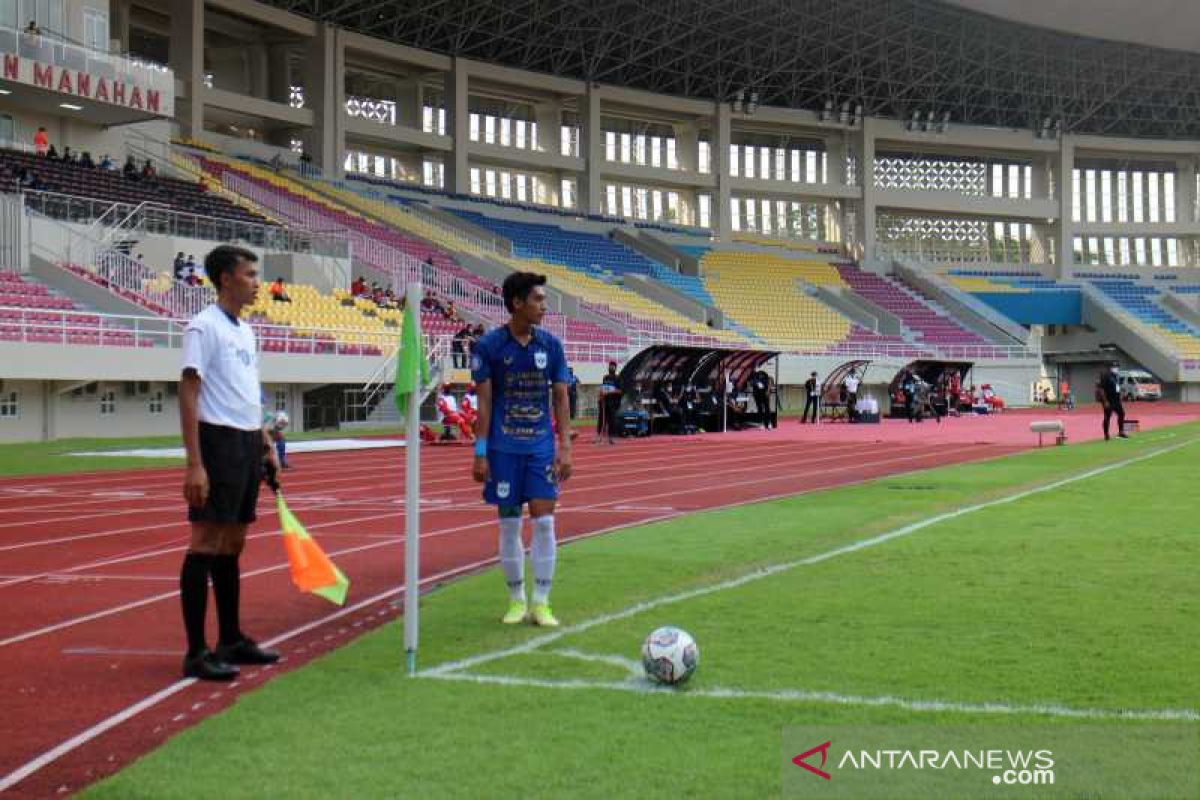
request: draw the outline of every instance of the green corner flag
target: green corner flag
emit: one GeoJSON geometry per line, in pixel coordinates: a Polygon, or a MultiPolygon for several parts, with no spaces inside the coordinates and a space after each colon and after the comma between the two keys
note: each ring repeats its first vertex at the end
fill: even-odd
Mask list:
{"type": "Polygon", "coordinates": [[[413,307],[413,303],[407,303],[403,316],[400,346],[398,351],[394,387],[394,392],[397,408],[402,418],[407,412],[408,397],[419,391],[429,380],[430,374],[428,361],[424,352],[424,341],[420,329],[419,310],[413,307]]]}

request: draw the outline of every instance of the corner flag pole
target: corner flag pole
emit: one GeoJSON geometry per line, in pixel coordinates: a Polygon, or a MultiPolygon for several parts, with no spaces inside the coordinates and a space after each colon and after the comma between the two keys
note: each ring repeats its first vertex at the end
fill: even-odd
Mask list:
{"type": "MultiPolygon", "coordinates": [[[[420,407],[424,388],[418,370],[417,385],[408,399],[405,435],[406,470],[405,505],[406,515],[405,538],[404,635],[408,674],[415,674],[419,632],[420,499],[420,407]]],[[[421,285],[418,281],[407,284],[406,299],[406,311],[418,315],[422,298],[421,285]]]]}

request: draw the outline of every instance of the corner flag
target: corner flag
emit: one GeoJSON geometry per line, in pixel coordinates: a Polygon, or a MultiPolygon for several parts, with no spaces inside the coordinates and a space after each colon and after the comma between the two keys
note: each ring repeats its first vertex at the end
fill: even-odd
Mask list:
{"type": "Polygon", "coordinates": [[[407,413],[408,398],[422,389],[429,381],[430,375],[429,364],[424,352],[424,341],[420,329],[419,306],[415,308],[411,298],[407,301],[403,317],[400,346],[398,350],[394,386],[394,394],[397,407],[402,419],[407,413]]]}

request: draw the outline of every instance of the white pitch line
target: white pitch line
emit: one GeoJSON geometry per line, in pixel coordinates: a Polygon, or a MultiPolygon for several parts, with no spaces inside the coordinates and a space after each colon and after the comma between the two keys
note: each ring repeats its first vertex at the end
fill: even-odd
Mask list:
{"type": "Polygon", "coordinates": [[[547,651],[546,654],[595,663],[602,663],[624,669],[634,678],[644,679],[644,670],[642,665],[639,661],[615,654],[596,654],[570,648],[565,648],[547,651]]]}
{"type": "MultiPolygon", "coordinates": [[[[59,758],[91,741],[106,732],[196,683],[195,678],[184,678],[110,716],[32,759],[0,779],[0,793],[5,791],[59,758]]],[[[270,647],[300,635],[396,595],[402,594],[402,588],[394,588],[380,593],[320,618],[292,629],[263,642],[264,646],[270,647]]],[[[487,559],[421,579],[420,584],[424,586],[494,563],[496,559],[487,559]]]]}
{"type": "Polygon", "coordinates": [[[680,602],[739,587],[796,568],[815,564],[870,548],[944,522],[990,508],[1011,503],[1085,480],[1192,445],[1200,439],[1191,440],[1160,448],[1138,456],[1115,462],[1068,477],[998,498],[936,515],[887,532],[805,558],[763,567],[736,578],[643,602],[563,628],[555,632],[534,637],[518,645],[449,662],[423,670],[418,674],[433,678],[468,669],[481,664],[532,651],[564,637],[666,605],[680,602]]]}
{"type": "Polygon", "coordinates": [[[675,689],[645,681],[593,681],[581,679],[552,680],[516,676],[475,674],[460,672],[432,674],[426,671],[421,677],[481,684],[566,690],[596,689],[644,694],[668,694],[688,698],[695,697],[715,699],[764,700],[778,702],[819,703],[847,706],[892,707],[917,712],[956,713],[1002,715],[1034,715],[1078,719],[1098,719],[1174,721],[1191,722],[1200,721],[1200,712],[1190,709],[1124,709],[1076,708],[1054,704],[1012,704],[1000,702],[974,703],[936,700],[916,700],[893,696],[871,696],[849,695],[832,692],[784,689],[772,691],[719,687],[675,689]]]}

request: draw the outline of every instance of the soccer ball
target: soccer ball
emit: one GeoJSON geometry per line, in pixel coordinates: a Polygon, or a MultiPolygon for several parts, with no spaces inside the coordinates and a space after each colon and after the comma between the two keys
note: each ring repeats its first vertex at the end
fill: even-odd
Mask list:
{"type": "Polygon", "coordinates": [[[685,631],[676,627],[664,626],[652,631],[644,642],[642,648],[642,661],[647,677],[658,684],[677,685],[688,680],[695,671],[699,660],[699,649],[693,637],[685,631]]]}

